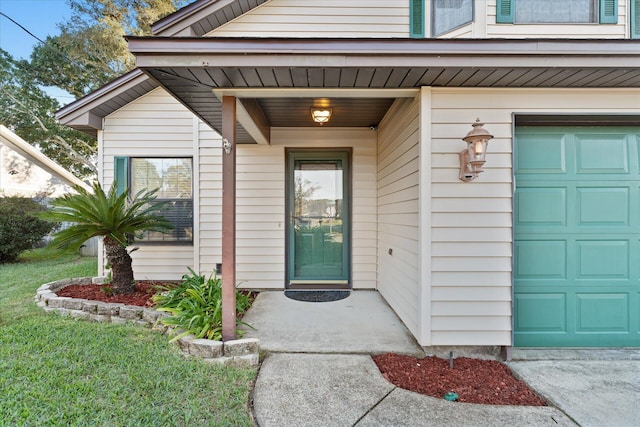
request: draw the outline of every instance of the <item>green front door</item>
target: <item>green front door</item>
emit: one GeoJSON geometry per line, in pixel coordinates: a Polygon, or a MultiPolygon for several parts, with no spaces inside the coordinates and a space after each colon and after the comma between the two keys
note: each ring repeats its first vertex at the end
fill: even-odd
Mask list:
{"type": "Polygon", "coordinates": [[[521,347],[640,347],[640,166],[640,128],[588,127],[516,127],[515,145],[514,246],[514,345],[521,347]]]}
{"type": "Polygon", "coordinates": [[[287,240],[287,288],[348,288],[350,281],[350,191],[349,152],[331,152],[289,151],[287,155],[287,215],[288,219],[287,240]]]}

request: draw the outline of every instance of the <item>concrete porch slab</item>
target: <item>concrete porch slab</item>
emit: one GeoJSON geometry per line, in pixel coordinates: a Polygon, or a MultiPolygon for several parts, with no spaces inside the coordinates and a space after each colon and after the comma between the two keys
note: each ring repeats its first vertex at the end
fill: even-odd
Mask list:
{"type": "Polygon", "coordinates": [[[421,356],[425,355],[422,350],[408,330],[377,291],[353,291],[347,299],[331,302],[302,302],[287,298],[282,291],[266,291],[259,294],[251,309],[247,312],[243,320],[255,328],[255,330],[242,326],[245,333],[244,338],[260,338],[261,350],[270,352],[351,353],[375,354],[389,352],[421,356]]]}

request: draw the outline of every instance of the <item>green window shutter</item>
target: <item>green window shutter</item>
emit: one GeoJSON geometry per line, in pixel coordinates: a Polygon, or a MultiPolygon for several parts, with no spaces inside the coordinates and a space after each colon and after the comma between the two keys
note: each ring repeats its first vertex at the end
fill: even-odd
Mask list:
{"type": "Polygon", "coordinates": [[[410,38],[424,38],[425,34],[425,0],[410,0],[410,38]]]}
{"type": "Polygon", "coordinates": [[[120,157],[118,156],[114,158],[114,179],[117,184],[117,190],[118,196],[125,192],[128,187],[128,168],[129,166],[128,157],[120,157]]]}
{"type": "Polygon", "coordinates": [[[600,0],[599,11],[599,22],[602,24],[617,24],[618,12],[618,0],[600,0]]]}
{"type": "Polygon", "coordinates": [[[633,39],[640,39],[640,0],[630,0],[630,37],[633,39]]]}
{"type": "Polygon", "coordinates": [[[514,0],[496,0],[496,23],[514,23],[514,0]]]}

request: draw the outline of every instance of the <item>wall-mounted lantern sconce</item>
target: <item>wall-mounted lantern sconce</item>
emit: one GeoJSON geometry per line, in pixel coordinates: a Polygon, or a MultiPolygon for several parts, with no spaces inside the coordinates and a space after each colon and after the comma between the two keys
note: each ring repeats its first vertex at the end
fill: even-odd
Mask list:
{"type": "Polygon", "coordinates": [[[318,123],[322,125],[328,122],[332,114],[332,109],[330,108],[317,108],[317,107],[311,109],[311,116],[314,122],[318,123]]]}
{"type": "Polygon", "coordinates": [[[225,153],[226,154],[230,154],[232,150],[232,145],[230,141],[226,138],[223,138],[222,141],[223,145],[223,149],[225,153]]]}
{"type": "Polygon", "coordinates": [[[459,153],[460,167],[459,179],[466,182],[474,180],[483,171],[482,167],[485,162],[485,158],[489,140],[494,137],[487,130],[483,128],[483,123],[478,119],[472,124],[473,128],[463,139],[467,144],[467,148],[459,153]]]}

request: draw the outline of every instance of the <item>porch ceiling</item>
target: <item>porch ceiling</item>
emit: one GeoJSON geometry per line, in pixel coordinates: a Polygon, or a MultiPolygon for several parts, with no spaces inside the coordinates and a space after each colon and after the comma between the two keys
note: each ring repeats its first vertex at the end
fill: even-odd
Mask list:
{"type": "MultiPolygon", "coordinates": [[[[406,89],[424,86],[445,87],[468,87],[621,88],[640,87],[640,40],[525,40],[357,39],[241,39],[128,37],[130,50],[137,58],[137,64],[196,114],[217,130],[221,129],[221,102],[215,94],[236,88],[308,89],[406,89]]],[[[382,97],[378,99],[331,99],[332,105],[342,113],[332,117],[331,126],[367,126],[378,122],[392,101],[382,97]]],[[[278,99],[259,99],[258,103],[272,126],[312,126],[308,112],[313,98],[300,98],[286,95],[278,99]]],[[[252,143],[253,139],[240,125],[237,130],[239,143],[252,143]]]]}
{"type": "MultiPolygon", "coordinates": [[[[394,100],[389,98],[335,98],[328,100],[333,113],[331,119],[324,127],[366,127],[378,124],[384,116],[394,100]]],[[[317,104],[318,100],[313,98],[264,98],[256,100],[262,108],[272,127],[303,127],[316,125],[311,121],[310,108],[316,105],[325,107],[321,104],[317,104]]]]}

